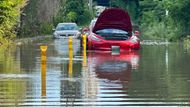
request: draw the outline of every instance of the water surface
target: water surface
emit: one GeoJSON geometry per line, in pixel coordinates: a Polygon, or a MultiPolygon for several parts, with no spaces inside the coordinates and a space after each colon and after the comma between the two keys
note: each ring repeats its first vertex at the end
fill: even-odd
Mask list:
{"type": "Polygon", "coordinates": [[[74,39],[73,42],[73,59],[69,58],[68,39],[59,39],[57,40],[52,40],[46,43],[35,43],[19,46],[11,46],[7,48],[0,47],[0,106],[7,107],[18,106],[16,107],[25,106],[61,106],[80,106],[89,107],[98,106],[100,107],[105,106],[109,107],[112,106],[116,107],[121,106],[190,106],[190,71],[189,73],[190,65],[190,53],[182,46],[184,45],[174,43],[157,45],[143,44],[141,50],[122,53],[115,55],[110,52],[101,52],[95,51],[87,52],[87,57],[83,59],[83,53],[80,48],[78,40],[74,39]],[[41,59],[41,53],[40,46],[45,44],[48,45],[46,66],[46,74],[45,83],[41,73],[43,67],[41,59]],[[88,62],[84,67],[85,60],[88,62]]]}

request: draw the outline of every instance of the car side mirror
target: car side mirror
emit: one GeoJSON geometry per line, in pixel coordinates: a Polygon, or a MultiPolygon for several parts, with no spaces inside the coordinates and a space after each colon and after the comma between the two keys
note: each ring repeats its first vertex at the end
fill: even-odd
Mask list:
{"type": "Polygon", "coordinates": [[[141,35],[140,34],[139,31],[135,31],[134,35],[137,36],[141,35]]]}
{"type": "Polygon", "coordinates": [[[51,30],[53,31],[57,30],[55,29],[55,28],[51,30]]]}

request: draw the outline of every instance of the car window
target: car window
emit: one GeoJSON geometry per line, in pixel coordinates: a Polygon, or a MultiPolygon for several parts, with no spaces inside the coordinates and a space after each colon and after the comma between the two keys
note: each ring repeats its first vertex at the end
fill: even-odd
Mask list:
{"type": "Polygon", "coordinates": [[[78,30],[78,26],[74,24],[62,24],[58,25],[56,29],[57,31],[64,30],[78,30]]]}

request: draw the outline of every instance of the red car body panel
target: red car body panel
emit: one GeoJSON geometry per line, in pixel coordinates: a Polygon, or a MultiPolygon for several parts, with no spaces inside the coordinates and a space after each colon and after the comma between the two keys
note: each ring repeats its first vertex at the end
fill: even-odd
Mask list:
{"type": "Polygon", "coordinates": [[[121,9],[113,8],[109,9],[107,9],[101,13],[101,14],[98,18],[96,23],[92,31],[88,37],[88,49],[91,50],[105,50],[110,51],[112,50],[112,46],[119,46],[120,48],[120,50],[127,50],[136,49],[140,49],[140,40],[134,35],[132,35],[132,27],[130,18],[127,12],[121,9]],[[129,33],[129,39],[125,40],[106,40],[102,37],[100,35],[96,34],[96,31],[101,30],[103,29],[117,29],[121,30],[126,31],[129,33]],[[94,40],[93,37],[97,38],[99,40],[94,40]]]}
{"type": "Polygon", "coordinates": [[[129,13],[121,9],[115,8],[110,8],[112,9],[107,9],[101,13],[101,14],[98,18],[96,23],[93,29],[93,32],[97,32],[95,31],[107,28],[111,28],[120,29],[125,31],[132,32],[132,26],[130,18],[128,14],[129,13]]]}

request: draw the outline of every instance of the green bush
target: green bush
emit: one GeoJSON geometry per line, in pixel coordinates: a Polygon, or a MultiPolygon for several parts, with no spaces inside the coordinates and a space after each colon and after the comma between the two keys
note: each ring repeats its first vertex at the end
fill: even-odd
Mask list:
{"type": "Polygon", "coordinates": [[[140,1],[142,18],[141,23],[142,33],[144,34],[143,37],[144,39],[153,38],[161,39],[163,38],[167,39],[171,41],[175,41],[186,37],[190,34],[190,29],[189,25],[190,23],[190,19],[189,21],[190,16],[189,12],[190,10],[189,5],[190,7],[190,1],[188,0],[161,0],[163,1],[157,0],[152,1],[150,0],[142,0],[144,1],[140,1]],[[168,11],[168,15],[166,15],[166,10],[168,11]]]}
{"type": "Polygon", "coordinates": [[[25,0],[1,0],[0,5],[0,11],[1,9],[0,14],[1,12],[0,19],[0,38],[1,38],[0,40],[3,41],[14,39],[16,36],[16,27],[18,23],[18,17],[20,13],[20,8],[22,8],[25,2],[25,0]]]}
{"type": "Polygon", "coordinates": [[[152,25],[150,26],[142,26],[142,31],[144,38],[142,39],[155,39],[164,38],[162,39],[166,38],[166,37],[168,33],[166,30],[166,26],[162,23],[152,23],[152,25]]]}
{"type": "Polygon", "coordinates": [[[62,3],[62,7],[59,11],[59,12],[56,17],[53,18],[53,24],[55,27],[58,23],[63,22],[74,22],[78,24],[80,26],[82,26],[88,24],[92,18],[92,15],[91,15],[89,10],[88,9],[87,3],[85,3],[85,0],[66,0],[66,1],[62,3]]]}
{"type": "Polygon", "coordinates": [[[52,32],[52,30],[54,27],[52,23],[45,22],[40,24],[41,26],[40,30],[41,28],[41,34],[51,34],[52,32]]]}

